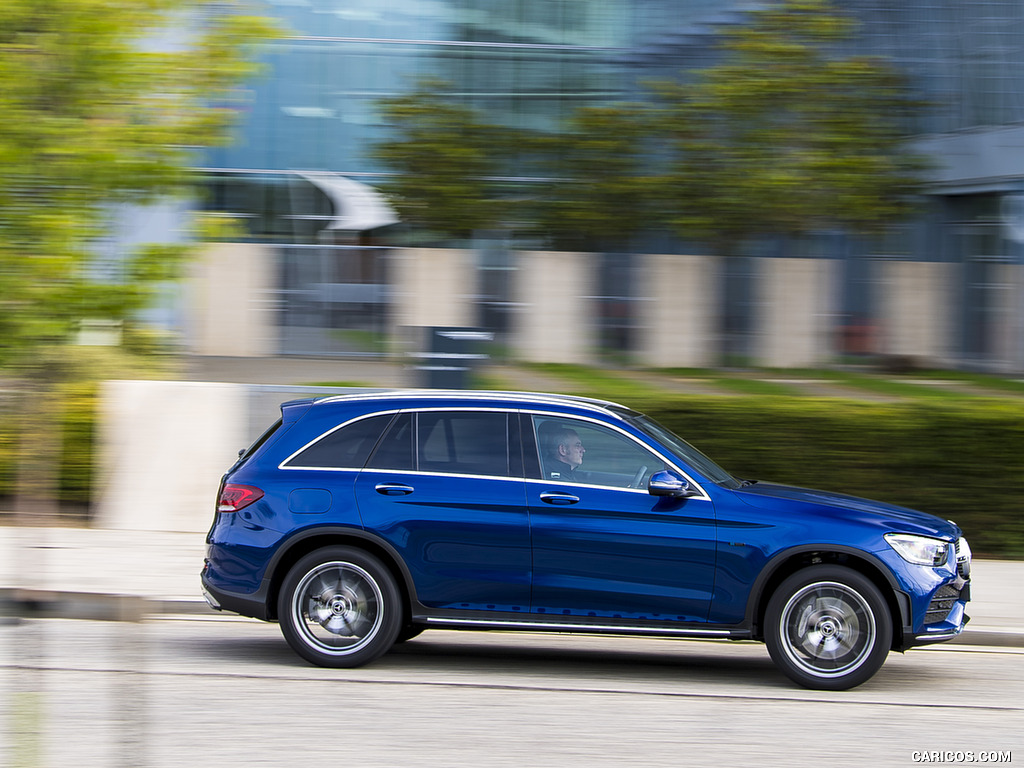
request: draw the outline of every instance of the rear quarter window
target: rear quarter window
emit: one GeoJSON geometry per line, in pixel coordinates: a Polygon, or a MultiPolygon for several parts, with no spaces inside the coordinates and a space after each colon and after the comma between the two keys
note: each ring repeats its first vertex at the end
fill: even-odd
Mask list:
{"type": "Polygon", "coordinates": [[[284,463],[285,467],[300,468],[361,469],[385,430],[394,418],[396,414],[390,413],[367,417],[341,426],[327,433],[284,463]]]}

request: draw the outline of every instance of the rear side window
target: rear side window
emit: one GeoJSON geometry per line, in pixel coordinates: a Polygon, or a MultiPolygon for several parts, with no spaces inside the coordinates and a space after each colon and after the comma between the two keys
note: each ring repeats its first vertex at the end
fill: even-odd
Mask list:
{"type": "Polygon", "coordinates": [[[419,450],[419,470],[426,471],[505,477],[509,475],[508,444],[508,415],[504,413],[472,412],[427,412],[419,414],[418,444],[419,450]]]}
{"type": "Polygon", "coordinates": [[[394,418],[396,414],[382,414],[362,419],[343,426],[327,434],[287,462],[285,466],[309,468],[362,468],[386,428],[394,418]]]}
{"type": "MultiPolygon", "coordinates": [[[[510,443],[509,414],[501,412],[463,411],[427,411],[416,413],[403,413],[394,420],[366,465],[369,469],[406,470],[440,473],[505,477],[510,475],[509,447],[510,443]]],[[[515,424],[513,445],[516,455],[515,471],[521,477],[521,451],[518,441],[519,425],[515,424]]]]}

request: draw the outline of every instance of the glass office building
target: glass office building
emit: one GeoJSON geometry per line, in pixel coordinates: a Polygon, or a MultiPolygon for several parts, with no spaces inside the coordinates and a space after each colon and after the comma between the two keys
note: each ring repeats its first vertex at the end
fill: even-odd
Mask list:
{"type": "MultiPolygon", "coordinates": [[[[749,10],[767,4],[720,0],[271,0],[266,5],[289,31],[268,53],[269,75],[253,84],[234,145],[208,153],[203,166],[209,182],[208,207],[246,218],[252,238],[281,245],[284,292],[296,295],[307,282],[382,285],[387,282],[386,268],[366,243],[324,236],[337,212],[328,181],[311,175],[328,173],[372,184],[384,173],[367,150],[389,132],[377,106],[380,98],[397,95],[428,74],[451,82],[458,99],[485,112],[492,123],[552,132],[575,108],[637,98],[638,82],[706,64],[713,57],[717,32],[725,25],[743,24],[749,10]]],[[[1024,4],[1016,0],[846,0],[838,5],[860,23],[849,49],[887,58],[906,73],[915,94],[928,104],[909,129],[937,163],[927,194],[927,215],[900,226],[879,241],[865,242],[827,233],[819,241],[792,246],[809,255],[844,261],[843,313],[870,317],[879,264],[887,260],[945,261],[962,265],[957,352],[964,364],[993,362],[992,338],[1001,323],[1017,321],[1006,315],[1007,265],[1020,264],[1024,233],[1024,103],[1024,4]]],[[[380,318],[384,292],[368,288],[360,294],[367,302],[333,302],[333,322],[354,323],[357,318],[380,318]]],[[[629,293],[620,257],[607,258],[610,290],[629,293]]],[[[298,345],[286,333],[284,347],[304,354],[351,351],[298,345]]],[[[305,316],[303,323],[323,322],[314,309],[286,310],[282,316],[305,316]]],[[[612,329],[608,343],[628,349],[629,332],[612,329]]],[[[490,247],[483,261],[502,269],[503,257],[490,247]]],[[[746,291],[740,290],[734,314],[748,313],[746,291]]],[[[499,284],[488,290],[496,306],[504,298],[499,284]]],[[[738,280],[754,279],[739,265],[738,280]]],[[[628,307],[629,295],[609,297],[628,307]]]]}

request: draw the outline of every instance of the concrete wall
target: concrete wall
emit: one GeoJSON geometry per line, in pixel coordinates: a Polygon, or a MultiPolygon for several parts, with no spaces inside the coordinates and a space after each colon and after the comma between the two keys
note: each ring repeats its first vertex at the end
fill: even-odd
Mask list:
{"type": "Polygon", "coordinates": [[[246,386],[234,384],[154,381],[113,381],[104,383],[100,416],[100,450],[95,524],[102,528],[199,532],[205,532],[211,524],[220,477],[236,459],[238,450],[249,445],[246,386]]]}
{"type": "Polygon", "coordinates": [[[389,272],[392,289],[392,317],[396,332],[398,328],[413,326],[446,326],[469,327],[476,323],[474,299],[476,293],[477,277],[474,251],[469,249],[402,249],[394,252],[390,257],[389,272]]]}
{"type": "Polygon", "coordinates": [[[276,279],[276,257],[272,246],[247,243],[217,243],[206,246],[190,267],[186,284],[188,311],[187,331],[190,350],[196,355],[251,357],[273,355],[278,351],[276,319],[274,310],[276,279]]]}
{"type": "MultiPolygon", "coordinates": [[[[273,246],[238,244],[210,244],[193,265],[187,286],[188,308],[187,334],[191,353],[204,356],[265,357],[280,353],[275,311],[277,258],[273,246]]],[[[591,364],[597,358],[598,258],[596,254],[555,252],[518,252],[511,275],[511,299],[517,306],[509,342],[511,354],[525,361],[591,364]]],[[[643,365],[663,367],[706,367],[716,363],[720,263],[711,256],[655,254],[637,257],[635,360],[643,365]]],[[[757,258],[756,299],[757,338],[753,346],[756,364],[771,367],[807,367],[829,363],[838,351],[834,322],[839,298],[839,263],[826,259],[757,258]]],[[[891,260],[881,263],[874,299],[878,308],[869,346],[876,353],[914,358],[925,364],[952,365],[956,361],[962,318],[962,265],[891,260]]],[[[390,255],[391,307],[390,334],[397,351],[420,350],[423,336],[409,329],[430,326],[473,327],[477,322],[478,269],[472,249],[401,249],[390,255]]],[[[1024,369],[1024,302],[1022,265],[1005,265],[1004,289],[993,294],[995,323],[989,360],[994,369],[1010,372],[1024,369]]]]}
{"type": "Polygon", "coordinates": [[[956,265],[936,262],[891,261],[882,264],[879,301],[879,315],[880,329],[878,348],[884,354],[911,357],[922,362],[941,365],[951,363],[959,305],[953,282],[956,265]]]}
{"type": "Polygon", "coordinates": [[[132,530],[152,530],[206,533],[212,521],[216,494],[221,476],[236,460],[239,450],[251,445],[280,415],[280,404],[289,400],[375,390],[351,388],[171,381],[110,381],[103,384],[99,418],[97,486],[94,518],[96,527],[132,530]]]}
{"type": "Polygon", "coordinates": [[[994,312],[997,319],[994,330],[993,347],[994,369],[1007,373],[1024,371],[1024,266],[1020,265],[1003,264],[998,266],[999,273],[998,284],[1003,288],[996,292],[994,312]]]}
{"type": "Polygon", "coordinates": [[[714,257],[691,255],[647,255],[642,257],[638,272],[639,287],[638,316],[638,345],[637,360],[641,365],[653,367],[708,367],[714,364],[716,353],[714,345],[719,263],[714,257]]]}
{"type": "Polygon", "coordinates": [[[758,365],[769,367],[811,367],[827,363],[833,351],[833,324],[837,291],[836,281],[838,273],[836,261],[827,259],[767,258],[757,260],[757,340],[754,349],[758,365]]]}
{"type": "Polygon", "coordinates": [[[562,252],[520,252],[514,277],[513,296],[520,308],[515,320],[511,343],[515,355],[521,359],[533,362],[555,362],[585,364],[593,361],[596,344],[596,328],[594,298],[597,292],[597,258],[594,254],[562,252]]]}

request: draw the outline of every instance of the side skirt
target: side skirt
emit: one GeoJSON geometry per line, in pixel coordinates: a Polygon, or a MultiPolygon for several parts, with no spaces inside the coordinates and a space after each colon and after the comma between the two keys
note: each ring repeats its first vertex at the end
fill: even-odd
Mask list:
{"type": "Polygon", "coordinates": [[[739,640],[752,639],[749,630],[732,628],[650,626],[599,623],[589,624],[573,622],[539,621],[520,619],[474,618],[427,616],[415,616],[412,622],[432,628],[475,630],[495,630],[549,632],[575,632],[597,634],[739,640]]]}

